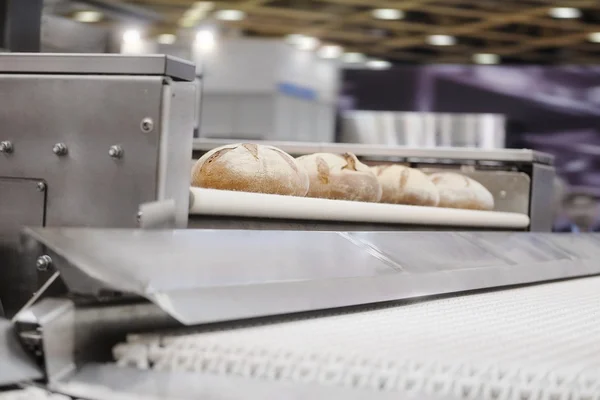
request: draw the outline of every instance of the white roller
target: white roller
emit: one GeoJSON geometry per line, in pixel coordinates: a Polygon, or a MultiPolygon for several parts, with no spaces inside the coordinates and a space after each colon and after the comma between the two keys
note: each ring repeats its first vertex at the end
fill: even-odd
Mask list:
{"type": "Polygon", "coordinates": [[[520,229],[529,226],[530,221],[527,215],[513,213],[465,210],[415,206],[369,203],[274,195],[196,188],[192,187],[191,192],[190,214],[197,215],[267,218],[331,221],[446,226],[503,228],[520,229]]]}

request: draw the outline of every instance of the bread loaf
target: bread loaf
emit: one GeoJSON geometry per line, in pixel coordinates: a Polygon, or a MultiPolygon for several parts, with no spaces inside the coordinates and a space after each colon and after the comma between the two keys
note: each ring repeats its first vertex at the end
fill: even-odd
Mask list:
{"type": "Polygon", "coordinates": [[[439,195],[437,187],[431,181],[427,175],[419,170],[400,165],[380,165],[372,168],[382,187],[381,203],[402,204],[428,206],[437,206],[439,202],[439,195]]]}
{"type": "Polygon", "coordinates": [[[317,153],[300,157],[296,160],[308,171],[310,184],[307,196],[312,197],[342,200],[348,200],[370,202],[377,202],[381,199],[382,190],[377,178],[369,168],[358,160],[354,154],[348,153],[341,155],[326,153],[317,153]]]}
{"type": "Polygon", "coordinates": [[[192,186],[217,189],[282,195],[305,196],[309,187],[308,176],[304,168],[299,165],[294,158],[280,149],[270,146],[251,144],[232,144],[216,148],[203,155],[194,165],[192,171],[192,186]]]}
{"type": "Polygon", "coordinates": [[[438,188],[440,200],[438,205],[441,207],[479,210],[493,210],[494,206],[494,200],[492,195],[484,186],[472,179],[456,173],[448,172],[430,174],[430,179],[438,188]]]}

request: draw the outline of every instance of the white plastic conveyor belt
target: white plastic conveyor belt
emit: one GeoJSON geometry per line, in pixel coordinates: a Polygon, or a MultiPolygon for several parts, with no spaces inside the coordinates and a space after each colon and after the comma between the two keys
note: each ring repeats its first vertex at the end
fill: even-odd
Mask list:
{"type": "Polygon", "coordinates": [[[266,218],[273,218],[303,220],[357,222],[422,225],[524,229],[529,226],[530,221],[527,215],[512,213],[465,210],[416,206],[358,202],[252,193],[207,189],[191,187],[191,195],[190,214],[197,215],[266,218]]]}
{"type": "Polygon", "coordinates": [[[545,400],[596,400],[600,398],[600,276],[533,286],[384,307],[320,317],[241,327],[234,329],[176,336],[130,336],[130,344],[120,345],[115,349],[121,363],[146,368],[192,372],[207,376],[241,376],[264,381],[286,381],[304,385],[324,385],[350,388],[367,393],[410,392],[418,398],[494,399],[545,400]]]}

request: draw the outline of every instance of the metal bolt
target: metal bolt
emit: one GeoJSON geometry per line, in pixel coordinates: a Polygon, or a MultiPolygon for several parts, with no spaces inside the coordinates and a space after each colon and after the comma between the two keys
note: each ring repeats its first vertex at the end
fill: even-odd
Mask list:
{"type": "Polygon", "coordinates": [[[12,153],[13,151],[13,146],[11,142],[9,141],[4,141],[0,142],[0,153],[12,153]]]}
{"type": "Polygon", "coordinates": [[[117,145],[114,145],[109,148],[109,156],[116,159],[120,159],[123,155],[123,150],[121,146],[117,145]]]}
{"type": "Polygon", "coordinates": [[[36,268],[40,271],[45,271],[49,268],[52,263],[52,261],[51,257],[47,255],[43,255],[38,258],[36,262],[36,268]]]}
{"type": "Polygon", "coordinates": [[[43,182],[38,182],[36,186],[37,190],[41,192],[44,192],[46,189],[46,184],[43,182]]]}
{"type": "Polygon", "coordinates": [[[152,131],[154,127],[154,123],[152,119],[147,117],[141,121],[141,122],[140,126],[142,131],[146,133],[148,133],[152,131]]]}
{"type": "Polygon", "coordinates": [[[63,143],[56,143],[53,147],[52,152],[53,150],[53,153],[59,156],[63,156],[67,154],[68,153],[68,149],[66,145],[63,143]]]}

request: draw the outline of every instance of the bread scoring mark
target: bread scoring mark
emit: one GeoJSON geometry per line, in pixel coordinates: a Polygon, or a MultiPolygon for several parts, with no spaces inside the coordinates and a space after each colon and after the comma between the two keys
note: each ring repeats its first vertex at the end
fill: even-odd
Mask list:
{"type": "Polygon", "coordinates": [[[443,179],[440,175],[436,175],[430,178],[433,183],[437,185],[437,184],[441,183],[439,182],[443,179]]]}
{"type": "Polygon", "coordinates": [[[317,173],[317,177],[320,182],[324,184],[328,184],[329,182],[329,176],[330,172],[329,167],[327,163],[322,157],[318,156],[316,158],[317,173]]]}
{"type": "Polygon", "coordinates": [[[343,157],[347,164],[343,167],[342,166],[342,170],[347,169],[354,171],[357,171],[356,165],[357,165],[358,160],[354,154],[350,153],[343,153],[345,154],[341,155],[343,157]]]}
{"type": "Polygon", "coordinates": [[[400,189],[404,189],[408,181],[410,173],[410,170],[408,169],[403,169],[400,175],[399,186],[400,184],[400,189]]]}
{"type": "Polygon", "coordinates": [[[287,164],[296,172],[298,172],[298,167],[295,160],[288,154],[284,152],[283,151],[273,147],[274,148],[270,148],[277,153],[282,159],[284,159],[287,164]]]}
{"type": "Polygon", "coordinates": [[[201,169],[205,166],[209,165],[222,155],[223,155],[228,152],[234,150],[234,148],[224,148],[219,150],[218,150],[213,154],[205,161],[201,167],[201,169]]]}
{"type": "Polygon", "coordinates": [[[380,165],[374,167],[376,176],[381,176],[385,170],[389,168],[391,166],[389,165],[380,165]]]}
{"type": "Polygon", "coordinates": [[[257,161],[259,159],[258,154],[258,145],[254,144],[242,144],[242,146],[248,150],[257,161]]]}

